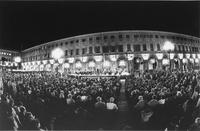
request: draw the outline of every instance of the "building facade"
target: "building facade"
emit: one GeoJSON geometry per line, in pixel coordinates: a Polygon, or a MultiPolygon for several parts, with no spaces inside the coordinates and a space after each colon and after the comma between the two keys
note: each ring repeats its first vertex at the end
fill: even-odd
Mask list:
{"type": "Polygon", "coordinates": [[[77,36],[53,41],[36,46],[25,50],[21,52],[22,60],[22,69],[32,71],[30,70],[44,71],[57,70],[62,72],[66,71],[71,73],[78,72],[90,71],[94,73],[104,73],[109,72],[113,74],[124,72],[129,73],[137,71],[151,70],[155,69],[159,70],[166,69],[183,69],[181,70],[197,69],[199,68],[200,50],[200,39],[192,36],[169,32],[153,31],[143,31],[117,31],[96,33],[77,36]],[[55,48],[59,48],[63,50],[65,54],[65,56],[57,60],[52,58],[51,53],[55,48]],[[164,50],[163,47],[166,41],[170,42],[174,44],[174,50],[168,51],[164,50]]]}
{"type": "Polygon", "coordinates": [[[12,68],[17,66],[17,63],[14,62],[14,57],[19,56],[20,56],[20,53],[16,51],[7,50],[1,49],[0,50],[0,67],[2,68],[3,67],[8,68],[12,68]]]}

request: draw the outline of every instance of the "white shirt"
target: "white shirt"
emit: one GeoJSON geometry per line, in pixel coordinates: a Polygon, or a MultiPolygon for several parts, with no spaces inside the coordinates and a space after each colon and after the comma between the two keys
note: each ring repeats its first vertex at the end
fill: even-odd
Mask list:
{"type": "Polygon", "coordinates": [[[165,104],[165,99],[161,99],[157,102],[159,102],[159,104],[165,104]]]}
{"type": "Polygon", "coordinates": [[[109,110],[114,110],[114,109],[118,110],[118,108],[116,104],[114,103],[106,103],[106,108],[109,110]]]}

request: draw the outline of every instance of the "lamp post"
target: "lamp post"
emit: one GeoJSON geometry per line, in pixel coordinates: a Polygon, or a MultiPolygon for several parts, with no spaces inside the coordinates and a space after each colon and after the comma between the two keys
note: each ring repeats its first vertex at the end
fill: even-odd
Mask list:
{"type": "Polygon", "coordinates": [[[166,51],[169,57],[169,60],[170,64],[169,62],[170,66],[170,71],[171,69],[171,64],[170,55],[171,51],[174,51],[175,46],[173,45],[175,44],[169,41],[165,41],[164,43],[163,50],[166,51]]]}
{"type": "Polygon", "coordinates": [[[16,56],[15,58],[14,56],[14,62],[17,63],[17,67],[18,67],[20,62],[21,62],[21,57],[20,56],[16,56]]]}
{"type": "Polygon", "coordinates": [[[64,57],[65,53],[61,48],[55,48],[53,51],[52,49],[51,56],[54,60],[62,59],[60,58],[64,57]]]}

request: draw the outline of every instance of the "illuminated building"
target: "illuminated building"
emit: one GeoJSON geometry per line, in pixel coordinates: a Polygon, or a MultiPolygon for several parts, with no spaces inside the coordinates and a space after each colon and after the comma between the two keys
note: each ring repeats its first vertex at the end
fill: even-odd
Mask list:
{"type": "Polygon", "coordinates": [[[195,69],[199,69],[200,49],[200,39],[192,36],[169,32],[135,30],[137,31],[117,31],[96,33],[83,35],[61,39],[42,44],[22,51],[22,66],[23,70],[27,70],[48,71],[53,70],[74,72],[79,71],[93,71],[99,73],[106,71],[117,72],[129,72],[149,70],[156,69],[158,70],[170,68],[173,69],[180,69],[187,70],[191,68],[195,69]],[[55,48],[59,48],[64,51],[64,55],[59,59],[52,59],[51,53],[55,48]],[[174,49],[169,52],[164,49],[164,43],[169,42],[174,44],[174,49]]]}

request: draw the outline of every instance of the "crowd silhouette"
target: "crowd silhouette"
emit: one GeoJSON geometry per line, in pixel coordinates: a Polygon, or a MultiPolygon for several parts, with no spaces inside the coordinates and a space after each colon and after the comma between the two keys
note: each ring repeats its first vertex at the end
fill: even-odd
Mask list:
{"type": "MultiPolygon", "coordinates": [[[[60,73],[46,72],[3,72],[3,94],[1,95],[0,108],[0,130],[62,130],[64,129],[69,130],[74,129],[78,130],[101,129],[114,129],[111,127],[115,125],[119,112],[118,102],[120,101],[120,90],[121,88],[120,77],[86,77],[67,75],[61,75],[60,73]]],[[[132,75],[124,77],[126,81],[125,87],[126,99],[128,103],[129,110],[128,112],[132,118],[130,124],[125,126],[130,128],[127,129],[144,130],[152,129],[151,130],[200,130],[200,98],[199,91],[200,73],[192,71],[186,72],[177,70],[175,71],[146,71],[138,77],[132,75]]]]}

